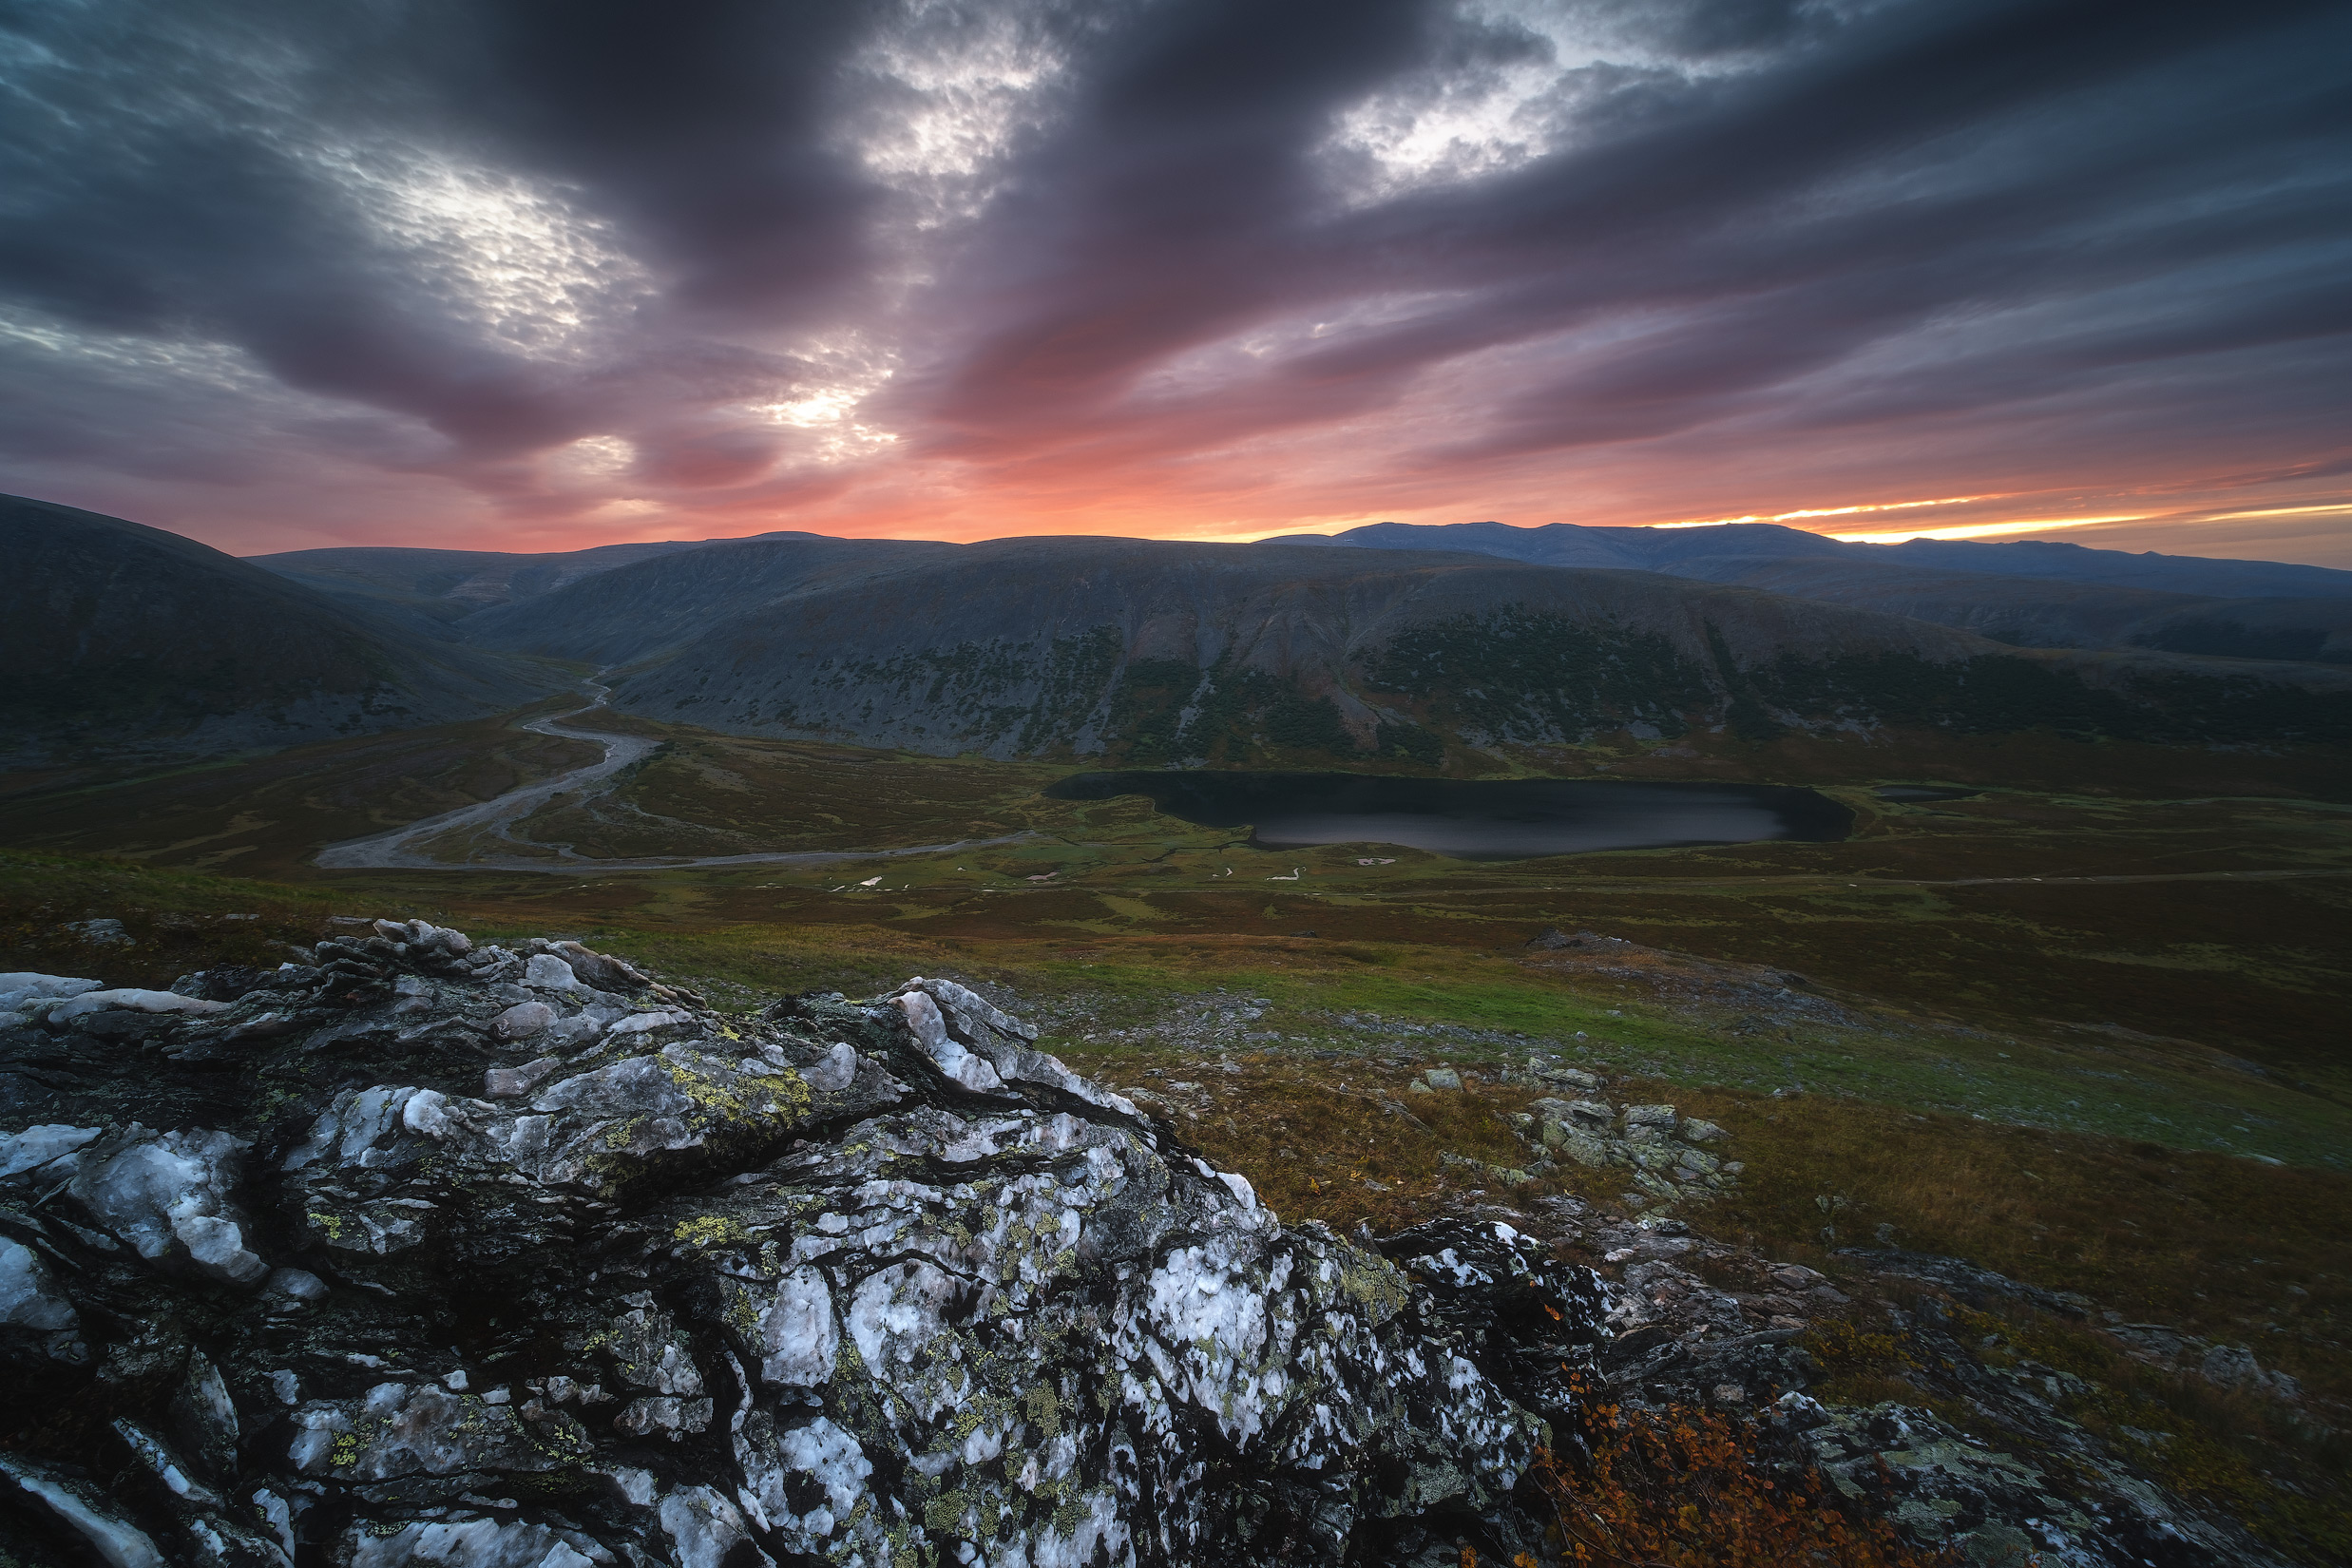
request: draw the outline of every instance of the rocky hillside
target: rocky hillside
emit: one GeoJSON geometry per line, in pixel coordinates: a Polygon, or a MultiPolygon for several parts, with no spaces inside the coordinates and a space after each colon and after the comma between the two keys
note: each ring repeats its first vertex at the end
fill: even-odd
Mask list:
{"type": "Polygon", "coordinates": [[[2036,727],[2177,741],[2352,738],[2352,679],[2319,677],[2323,689],[2154,656],[2085,660],[2025,655],[1926,621],[1649,572],[1529,567],[1479,555],[1059,538],[956,545],[796,542],[722,545],[615,570],[479,620],[477,635],[497,646],[617,665],[616,706],[731,733],[842,739],[933,754],[1103,755],[1132,761],[1386,755],[1435,764],[1452,745],[1563,743],[1614,728],[1670,735],[1720,726],[1759,738],[1787,726],[1898,722],[1993,733],[2036,727]]]}
{"type": "Polygon", "coordinates": [[[1293,536],[1268,544],[1388,550],[1471,551],[1542,564],[1649,570],[1921,619],[2019,646],[2052,648],[2140,648],[2208,656],[2352,663],[2352,572],[2284,564],[2130,554],[2064,543],[1912,541],[1897,545],[1843,543],[1800,529],[1763,524],[1673,529],[1553,526],[1525,528],[1480,522],[1456,526],[1373,525],[1329,536],[1293,536]]]}
{"type": "Polygon", "coordinates": [[[0,548],[10,564],[9,614],[0,618],[0,760],[19,766],[71,755],[133,757],[216,753],[449,721],[516,706],[565,682],[535,663],[435,641],[178,535],[52,503],[0,497],[0,548]]]}
{"type": "MultiPolygon", "coordinates": [[[[1482,1214],[1358,1241],[1280,1217],[1150,1115],[1034,1048],[1036,1030],[956,981],[920,977],[864,1002],[813,993],[731,1015],[617,957],[541,938],[505,949],[422,923],[378,922],[275,969],[206,969],[159,991],[36,973],[0,975],[0,1356],[14,1383],[0,1424],[0,1554],[29,1568],[449,1564],[735,1568],[786,1562],[1439,1565],[1559,1561],[1567,1539],[1639,1539],[1645,1518],[1689,1535],[1689,1492],[1641,1471],[1676,1455],[1728,1517],[1717,1539],[1774,1541],[1838,1568],[1925,1568],[1915,1547],[2103,1568],[2276,1561],[2231,1521],[2188,1507],[2051,1404],[2059,1375],[1980,1367],[1967,1300],[2008,1283],[1948,1259],[1887,1254],[1884,1272],[1936,1282],[1885,1314],[1956,1388],[1950,1409],[1823,1406],[1807,1322],[1850,1302],[1817,1272],[1692,1237],[1683,1220],[1482,1214]],[[1616,1280],[1562,1258],[1597,1247],[1616,1280]]],[[[1529,1149],[1652,1172],[1669,1197],[1736,1170],[1703,1152],[1723,1131],[1661,1105],[1611,1106],[1591,1074],[1559,1072],[1564,1100],[1529,1149]]]]}

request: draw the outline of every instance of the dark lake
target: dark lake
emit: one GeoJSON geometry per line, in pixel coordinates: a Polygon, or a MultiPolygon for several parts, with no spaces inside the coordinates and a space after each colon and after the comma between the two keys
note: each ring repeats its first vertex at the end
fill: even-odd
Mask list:
{"type": "Polygon", "coordinates": [[[1792,787],[1534,779],[1478,781],[1320,774],[1186,771],[1087,773],[1061,780],[1043,792],[1052,799],[1097,800],[1131,794],[1148,796],[1159,812],[1206,827],[1253,826],[1252,842],[1270,850],[1355,842],[1405,846],[1464,860],[1501,860],[1599,851],[1788,839],[1829,843],[1846,838],[1853,821],[1849,810],[1810,790],[1792,787]]]}

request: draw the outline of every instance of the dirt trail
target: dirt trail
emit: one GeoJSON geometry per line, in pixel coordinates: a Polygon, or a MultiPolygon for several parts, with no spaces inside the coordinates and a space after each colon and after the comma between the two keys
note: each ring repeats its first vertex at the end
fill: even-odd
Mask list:
{"type": "Polygon", "coordinates": [[[579,855],[569,844],[532,846],[558,857],[468,853],[461,860],[439,859],[424,847],[450,832],[474,828],[485,837],[522,846],[511,827],[559,794],[587,790],[651,754],[660,743],[647,737],[577,729],[568,722],[605,707],[610,688],[590,679],[583,684],[592,700],[577,710],[526,722],[523,728],[547,736],[593,741],[605,749],[601,760],[508,792],[490,799],[374,835],[327,846],[314,862],[324,869],[403,869],[515,870],[588,873],[623,870],[671,870],[770,864],[809,864],[908,856],[1004,844],[1026,839],[1029,833],[888,850],[773,852],[698,857],[603,858],[579,855]]]}

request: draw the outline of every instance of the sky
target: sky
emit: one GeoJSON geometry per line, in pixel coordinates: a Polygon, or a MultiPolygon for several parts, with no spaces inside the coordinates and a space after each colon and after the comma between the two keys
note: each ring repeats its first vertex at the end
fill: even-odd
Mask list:
{"type": "Polygon", "coordinates": [[[1377,521],[1654,524],[1767,518],[1855,537],[2019,537],[2352,565],[2352,9],[2329,0],[0,0],[0,488],[137,519],[242,554],[353,544],[532,550],[775,530],[958,540],[1067,531],[1234,541],[1377,521]]]}

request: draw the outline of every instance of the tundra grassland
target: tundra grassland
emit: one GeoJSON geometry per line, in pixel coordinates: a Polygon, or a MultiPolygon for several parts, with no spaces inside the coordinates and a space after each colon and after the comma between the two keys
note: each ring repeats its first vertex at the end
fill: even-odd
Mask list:
{"type": "MultiPolygon", "coordinates": [[[[1524,1072],[1532,1057],[1605,1075],[1616,1100],[1668,1100],[1727,1127],[1743,1177],[1694,1222],[1839,1277],[1852,1243],[1952,1254],[2123,1316],[2236,1345],[2304,1383],[2307,1417],[2136,1368],[2096,1327],[2019,1315],[1986,1330],[2104,1374],[2121,1403],[2097,1420],[2156,1437],[2187,1489],[2284,1507],[2266,1475],[2287,1474],[2327,1515],[2304,1539],[2342,1526],[2341,1414],[2352,1405],[2352,1080],[2342,1024],[2352,989],[2352,811],[2343,758],[2149,757],[2037,736],[2011,747],[2021,784],[1942,738],[1836,754],[1889,766],[1839,770],[1789,738],[1752,750],[1747,779],[1811,783],[1855,813],[1845,842],[1681,848],[1477,865],[1370,843],[1279,851],[1157,814],[1142,798],[1064,803],[1040,794],[1068,764],[943,759],[604,719],[663,744],[595,793],[552,799],[514,833],[587,858],[585,869],[320,871],[316,851],[593,761],[589,744],[487,724],[331,743],[265,758],[134,776],[0,779],[0,965],[156,985],[209,962],[273,963],[348,921],[421,917],[490,938],[564,934],[640,959],[736,1008],[803,989],[870,993],[915,973],[945,973],[988,988],[1045,1028],[1044,1045],[1131,1094],[1219,1164],[1247,1175],[1281,1214],[1353,1229],[1568,1195],[1608,1209],[1628,1199],[1616,1172],[1536,1164],[1518,1117],[1549,1093],[1524,1072]],[[597,869],[596,859],[822,851],[842,859],[720,868],[597,869]],[[1884,800],[1890,784],[1972,787],[1964,799],[1884,800]],[[72,922],[121,920],[128,944],[92,943],[72,922]],[[1463,1073],[1461,1091],[1415,1092],[1433,1065],[1463,1073]],[[963,842],[947,852],[862,858],[860,852],[963,842]],[[2053,783],[2070,747],[2079,781],[2053,783]]],[[[1558,759],[1518,754],[1496,773],[1723,777],[1714,755],[1682,763],[1629,739],[1558,759]]],[[[1899,1351],[1823,1355],[1833,1393],[1903,1398],[1899,1351]]]]}

